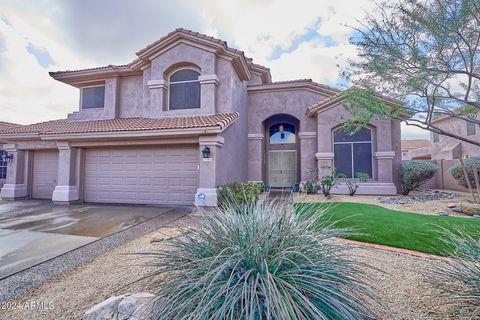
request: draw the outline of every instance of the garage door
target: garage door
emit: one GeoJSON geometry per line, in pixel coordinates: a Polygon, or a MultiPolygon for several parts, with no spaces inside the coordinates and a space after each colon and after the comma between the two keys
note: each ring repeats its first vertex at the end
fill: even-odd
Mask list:
{"type": "Polygon", "coordinates": [[[85,171],[85,201],[90,202],[115,203],[155,204],[182,205],[192,205],[194,201],[194,196],[198,187],[199,176],[198,171],[198,146],[188,147],[129,148],[101,149],[90,149],[86,150],[85,171]]]}
{"type": "Polygon", "coordinates": [[[58,151],[35,151],[33,158],[33,168],[32,191],[32,198],[39,199],[51,199],[54,190],[57,184],[58,170],[58,151]]]}

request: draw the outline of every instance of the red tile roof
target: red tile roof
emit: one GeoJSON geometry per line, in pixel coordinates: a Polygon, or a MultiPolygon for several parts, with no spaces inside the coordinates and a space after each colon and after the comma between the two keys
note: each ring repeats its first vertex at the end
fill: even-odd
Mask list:
{"type": "Polygon", "coordinates": [[[8,122],[0,121],[0,131],[1,131],[12,128],[20,126],[19,124],[10,123],[8,122]]]}
{"type": "Polygon", "coordinates": [[[431,142],[430,140],[422,139],[418,139],[414,140],[401,140],[401,150],[410,150],[424,147],[428,147],[431,146],[431,142]]]}
{"type": "Polygon", "coordinates": [[[223,129],[239,117],[239,113],[234,113],[199,116],[181,117],[157,119],[143,118],[123,118],[108,120],[78,121],[71,121],[64,119],[45,122],[12,128],[2,131],[0,135],[35,134],[45,135],[66,134],[97,133],[118,132],[144,131],[178,129],[211,128],[217,127],[223,129]]]}

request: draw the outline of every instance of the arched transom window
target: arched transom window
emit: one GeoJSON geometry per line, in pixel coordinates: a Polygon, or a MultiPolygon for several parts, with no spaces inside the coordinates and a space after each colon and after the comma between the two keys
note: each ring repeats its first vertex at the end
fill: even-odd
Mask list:
{"type": "Polygon", "coordinates": [[[169,109],[172,110],[200,108],[200,91],[199,72],[192,69],[182,69],[175,72],[170,76],[169,83],[169,109]]]}
{"type": "Polygon", "coordinates": [[[289,123],[278,123],[270,126],[269,133],[270,141],[269,139],[270,144],[289,144],[296,143],[295,126],[289,123]]]}
{"type": "Polygon", "coordinates": [[[334,131],[333,135],[334,145],[334,164],[337,172],[345,174],[348,178],[352,178],[356,176],[356,174],[360,172],[369,174],[372,178],[372,134],[370,129],[366,128],[361,129],[353,135],[348,134],[343,128],[341,128],[334,131]]]}

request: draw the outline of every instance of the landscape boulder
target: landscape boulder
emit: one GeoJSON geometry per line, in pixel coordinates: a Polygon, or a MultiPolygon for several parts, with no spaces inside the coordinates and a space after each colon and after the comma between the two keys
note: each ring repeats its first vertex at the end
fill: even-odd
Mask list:
{"type": "Polygon", "coordinates": [[[152,308],[155,301],[155,295],[148,293],[136,293],[134,294],[126,294],[119,296],[112,297],[94,306],[86,312],[81,320],[153,320],[152,308]]]}
{"type": "Polygon", "coordinates": [[[447,211],[443,210],[442,210],[438,212],[438,215],[441,216],[448,216],[449,215],[447,211]]]}

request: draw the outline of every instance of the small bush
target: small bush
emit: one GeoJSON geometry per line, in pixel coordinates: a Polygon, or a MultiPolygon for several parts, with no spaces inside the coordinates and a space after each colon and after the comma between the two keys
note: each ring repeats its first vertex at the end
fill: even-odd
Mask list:
{"type": "Polygon", "coordinates": [[[333,238],[347,235],[346,231],[319,224],[319,214],[315,212],[296,213],[293,203],[286,201],[261,201],[256,204],[250,203],[242,206],[242,214],[237,213],[238,203],[206,212],[200,226],[177,238],[171,239],[167,250],[164,246],[152,255],[156,271],[149,276],[158,287],[157,295],[162,302],[155,310],[155,319],[277,319],[366,319],[373,318],[365,302],[367,298],[374,299],[368,286],[368,280],[357,263],[351,261],[351,247],[333,238]]]}
{"type": "Polygon", "coordinates": [[[410,191],[411,191],[425,183],[433,177],[438,170],[438,166],[430,162],[418,160],[408,160],[402,162],[401,170],[402,192],[403,195],[408,195],[410,191]]]}
{"type": "Polygon", "coordinates": [[[442,303],[448,306],[451,313],[460,319],[480,319],[480,240],[469,235],[464,231],[456,230],[455,232],[447,231],[443,241],[444,246],[446,251],[452,259],[446,259],[441,263],[432,264],[427,278],[431,284],[441,292],[440,298],[442,303]]]}
{"type": "MultiPolygon", "coordinates": [[[[464,160],[464,165],[467,172],[468,177],[472,186],[475,188],[474,172],[474,168],[478,173],[480,177],[480,157],[472,157],[464,160]]],[[[467,188],[469,188],[466,181],[465,176],[460,164],[458,164],[453,166],[449,169],[449,173],[456,179],[459,184],[467,188]]]]}
{"type": "Polygon", "coordinates": [[[230,184],[223,185],[218,188],[218,206],[224,206],[229,203],[234,202],[239,204],[243,204],[251,202],[256,202],[261,194],[264,190],[264,184],[261,182],[251,182],[245,183],[238,182],[230,184]]]}

